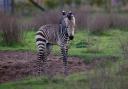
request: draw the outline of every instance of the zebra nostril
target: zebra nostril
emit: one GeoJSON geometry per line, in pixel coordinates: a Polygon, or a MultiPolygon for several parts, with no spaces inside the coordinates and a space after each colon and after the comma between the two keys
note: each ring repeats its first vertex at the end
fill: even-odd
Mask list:
{"type": "Polygon", "coordinates": [[[69,36],[69,39],[72,40],[74,39],[74,36],[69,36]]]}

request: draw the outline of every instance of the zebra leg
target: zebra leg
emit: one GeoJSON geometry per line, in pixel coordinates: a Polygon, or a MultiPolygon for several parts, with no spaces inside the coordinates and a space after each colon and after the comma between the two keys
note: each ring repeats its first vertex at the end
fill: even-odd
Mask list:
{"type": "Polygon", "coordinates": [[[44,58],[43,60],[44,56],[44,52],[40,52],[39,50],[38,55],[37,64],[36,68],[37,67],[36,71],[37,69],[37,74],[40,75],[42,74],[43,69],[42,66],[43,68],[42,64],[44,63],[44,58]]]}
{"type": "Polygon", "coordinates": [[[47,59],[46,54],[46,43],[44,41],[43,43],[38,45],[38,53],[37,66],[37,74],[40,75],[45,71],[45,66],[44,68],[46,60],[47,59]]]}
{"type": "Polygon", "coordinates": [[[46,55],[48,56],[51,52],[52,48],[52,44],[48,43],[46,45],[46,53],[47,51],[46,55]]]}
{"type": "Polygon", "coordinates": [[[67,64],[67,48],[63,47],[61,47],[61,52],[63,60],[64,66],[64,74],[67,75],[68,75],[67,64]]]}
{"type": "Polygon", "coordinates": [[[50,53],[52,48],[52,44],[48,43],[46,44],[45,57],[45,61],[46,59],[44,66],[45,70],[44,73],[46,76],[49,76],[50,72],[49,69],[48,60],[47,62],[47,57],[48,57],[50,53]]]}
{"type": "Polygon", "coordinates": [[[38,74],[39,75],[45,74],[46,76],[47,73],[47,57],[46,52],[40,53],[39,51],[37,63],[37,66],[38,70],[37,68],[38,74]]]}
{"type": "Polygon", "coordinates": [[[66,60],[66,64],[65,71],[65,75],[68,75],[68,65],[67,67],[68,61],[67,63],[68,55],[68,47],[66,46],[65,50],[66,60]]]}

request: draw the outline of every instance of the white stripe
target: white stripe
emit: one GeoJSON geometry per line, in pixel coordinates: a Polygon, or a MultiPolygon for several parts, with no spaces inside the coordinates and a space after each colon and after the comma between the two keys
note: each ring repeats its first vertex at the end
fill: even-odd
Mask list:
{"type": "Polygon", "coordinates": [[[45,43],[41,41],[37,41],[36,44],[37,45],[41,43],[45,43]]]}
{"type": "Polygon", "coordinates": [[[38,45],[38,48],[44,47],[44,45],[38,45]]]}
{"type": "Polygon", "coordinates": [[[44,48],[38,48],[40,50],[44,48]]]}
{"type": "Polygon", "coordinates": [[[36,35],[35,39],[40,38],[44,39],[45,38],[39,35],[36,35]]]}
{"type": "Polygon", "coordinates": [[[37,31],[37,33],[41,33],[44,34],[42,31],[37,31]]]}

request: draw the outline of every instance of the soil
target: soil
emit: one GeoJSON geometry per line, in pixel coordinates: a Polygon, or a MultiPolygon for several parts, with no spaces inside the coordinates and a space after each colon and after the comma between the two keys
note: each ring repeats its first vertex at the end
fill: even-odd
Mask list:
{"type": "MultiPolygon", "coordinates": [[[[31,75],[33,75],[34,72],[36,72],[36,70],[34,70],[34,66],[36,62],[35,62],[37,58],[37,57],[36,53],[29,52],[25,52],[9,51],[0,51],[0,83],[11,81],[12,81],[23,78],[24,77],[31,75]]],[[[69,74],[78,72],[82,72],[87,70],[93,67],[94,67],[95,64],[97,64],[97,61],[94,62],[90,64],[86,64],[84,61],[77,57],[69,57],[68,60],[68,72],[69,74]]],[[[52,75],[63,74],[64,69],[63,62],[58,56],[56,56],[50,55],[48,58],[47,62],[48,66],[49,75],[52,75]]]]}

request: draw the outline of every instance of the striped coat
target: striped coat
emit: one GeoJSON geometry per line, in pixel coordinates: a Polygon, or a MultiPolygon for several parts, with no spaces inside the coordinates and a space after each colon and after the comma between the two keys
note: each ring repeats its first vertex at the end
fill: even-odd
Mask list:
{"type": "MultiPolygon", "coordinates": [[[[61,53],[63,61],[64,61],[65,69],[65,74],[67,74],[67,60],[68,44],[69,40],[72,40],[74,36],[74,29],[75,23],[75,19],[74,15],[70,12],[71,13],[66,14],[66,12],[63,12],[62,17],[60,20],[60,23],[58,24],[51,24],[45,25],[41,27],[40,28],[37,32],[36,35],[36,42],[38,53],[38,63],[37,63],[39,66],[38,68],[40,68],[40,66],[41,66],[43,65],[40,65],[41,61],[46,62],[47,57],[49,54],[51,50],[52,45],[59,45],[61,49],[61,53]]],[[[39,69],[39,73],[42,71],[39,69]]]]}

